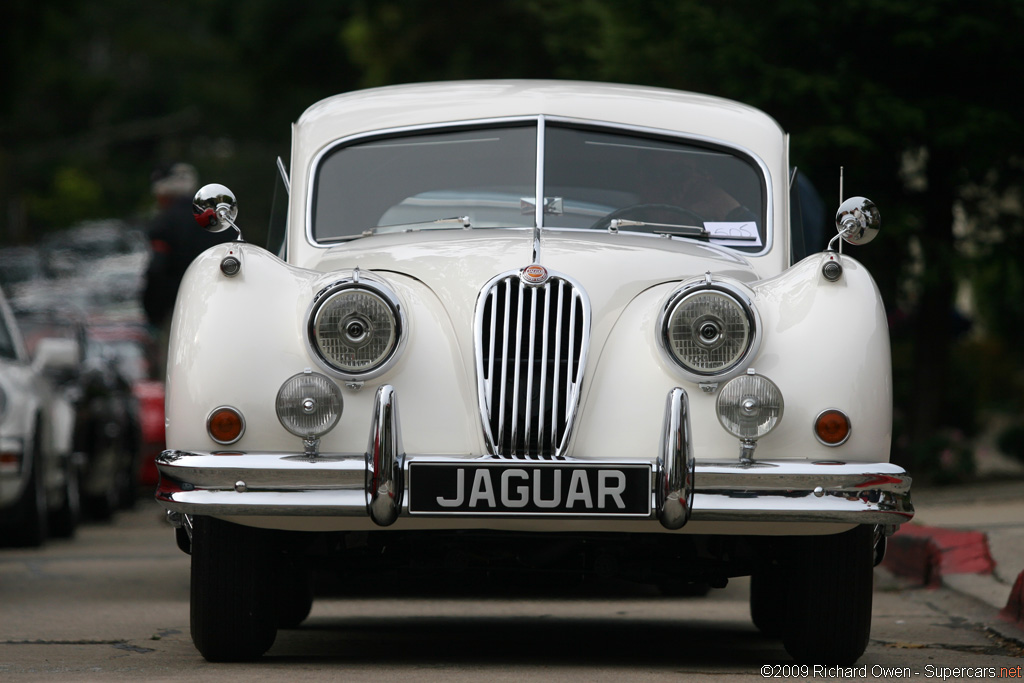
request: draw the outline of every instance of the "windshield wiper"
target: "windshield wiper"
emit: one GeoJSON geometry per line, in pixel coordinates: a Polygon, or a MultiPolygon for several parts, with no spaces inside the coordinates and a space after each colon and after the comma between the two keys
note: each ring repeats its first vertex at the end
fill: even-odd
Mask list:
{"type": "MultiPolygon", "coordinates": [[[[610,221],[608,230],[612,233],[617,233],[620,227],[648,227],[655,228],[650,232],[666,237],[678,237],[708,240],[715,236],[704,227],[678,224],[661,223],[621,219],[614,219],[610,221]]],[[[748,236],[730,236],[726,237],[730,241],[756,241],[758,237],[748,236]]]]}
{"type": "Polygon", "coordinates": [[[410,232],[423,229],[429,229],[433,226],[455,223],[459,223],[463,228],[467,229],[471,227],[471,222],[469,216],[457,216],[427,221],[418,221],[407,223],[378,226],[369,229],[362,232],[362,236],[367,236],[391,232],[410,232]]]}
{"type": "Polygon", "coordinates": [[[453,223],[459,223],[464,229],[468,229],[472,226],[468,216],[457,216],[448,218],[437,219],[432,221],[419,221],[407,223],[373,227],[362,231],[361,233],[320,238],[318,242],[322,244],[345,242],[378,234],[397,232],[411,232],[424,229],[435,229],[434,226],[442,226],[453,223]]]}
{"type": "Polygon", "coordinates": [[[640,227],[663,228],[651,231],[656,234],[669,236],[688,237],[703,239],[709,238],[710,234],[704,227],[679,224],[661,223],[623,219],[612,219],[609,224],[609,232],[616,233],[623,227],[640,227]]]}

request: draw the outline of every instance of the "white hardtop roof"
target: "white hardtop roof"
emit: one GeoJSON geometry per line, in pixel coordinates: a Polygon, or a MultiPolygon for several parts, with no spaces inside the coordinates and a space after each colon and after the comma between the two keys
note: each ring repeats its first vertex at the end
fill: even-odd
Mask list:
{"type": "Polygon", "coordinates": [[[306,110],[296,124],[296,140],[307,153],[312,153],[337,139],[377,130],[510,117],[547,116],[609,123],[678,132],[721,140],[759,152],[778,149],[784,133],[774,119],[757,109],[731,100],[687,92],[652,87],[572,81],[491,80],[441,82],[390,86],[345,93],[322,100],[306,110]]]}
{"type": "MultiPolygon", "coordinates": [[[[506,80],[479,80],[398,85],[350,92],[325,99],[306,109],[293,128],[290,218],[289,223],[289,262],[301,265],[314,262],[320,248],[307,242],[305,234],[305,213],[311,200],[309,188],[317,155],[340,139],[381,131],[510,118],[546,117],[672,133],[722,143],[745,151],[760,159],[771,178],[772,213],[768,230],[775,231],[773,225],[787,225],[788,164],[787,137],[776,121],[756,108],[723,98],[654,87],[572,81],[506,80]]],[[[775,264],[764,272],[780,271],[789,255],[784,232],[776,234],[769,256],[775,264]]]]}

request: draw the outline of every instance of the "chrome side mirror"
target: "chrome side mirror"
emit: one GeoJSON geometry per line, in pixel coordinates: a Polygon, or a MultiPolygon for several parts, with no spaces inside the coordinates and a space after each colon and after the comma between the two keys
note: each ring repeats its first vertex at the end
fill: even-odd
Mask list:
{"type": "Polygon", "coordinates": [[[881,222],[880,213],[874,203],[863,197],[851,197],[843,202],[836,213],[836,225],[839,232],[838,237],[853,245],[863,245],[874,239],[878,232],[881,222]]]}
{"type": "Polygon", "coordinates": [[[199,189],[193,200],[193,213],[198,224],[210,232],[220,232],[230,227],[235,229],[238,233],[238,240],[241,241],[241,231],[234,222],[238,211],[236,198],[233,192],[225,186],[218,184],[208,184],[199,189]]]}

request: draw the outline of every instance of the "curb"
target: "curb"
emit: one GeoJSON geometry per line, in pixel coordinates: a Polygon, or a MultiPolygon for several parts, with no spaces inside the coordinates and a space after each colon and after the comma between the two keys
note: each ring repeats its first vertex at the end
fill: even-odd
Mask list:
{"type": "Polygon", "coordinates": [[[995,564],[990,551],[986,534],[978,531],[963,531],[907,524],[902,526],[898,532],[888,539],[886,556],[882,564],[889,570],[922,586],[937,588],[942,584],[942,577],[955,574],[977,574],[990,575],[994,573],[995,564]]]}
{"type": "Polygon", "coordinates": [[[1018,575],[1004,607],[1000,610],[999,603],[985,596],[991,591],[977,590],[978,586],[969,581],[971,575],[978,577],[991,587],[995,584],[994,572],[995,564],[991,554],[987,533],[976,531],[965,531],[911,524],[905,524],[887,542],[887,549],[882,565],[892,573],[920,586],[934,589],[944,585],[960,592],[964,592],[992,605],[998,611],[998,619],[1024,632],[1024,570],[1018,575]],[[983,577],[993,577],[986,581],[983,577]]]}
{"type": "Polygon", "coordinates": [[[999,617],[1003,620],[1012,624],[1024,630],[1024,570],[1018,576],[1011,591],[1007,604],[999,613],[999,617]]]}

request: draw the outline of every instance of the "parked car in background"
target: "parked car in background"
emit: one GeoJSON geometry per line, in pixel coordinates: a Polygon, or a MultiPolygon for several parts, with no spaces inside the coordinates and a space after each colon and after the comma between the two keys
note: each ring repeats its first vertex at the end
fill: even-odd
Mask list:
{"type": "MultiPolygon", "coordinates": [[[[913,516],[907,472],[890,463],[891,391],[889,341],[883,304],[868,270],[841,250],[843,243],[864,244],[878,231],[878,210],[862,196],[843,200],[836,215],[837,234],[825,251],[798,258],[800,226],[786,134],[770,116],[737,102],[664,89],[593,83],[490,81],[398,86],[339,95],[311,106],[293,126],[288,216],[281,256],[240,240],[211,248],[193,262],[181,286],[170,337],[166,439],[157,494],[192,562],[192,641],[210,661],[258,658],[273,644],[278,627],[297,624],[310,610],[307,556],[336,555],[344,568],[384,588],[418,570],[430,575],[456,565],[473,576],[595,574],[652,582],[670,592],[693,582],[721,586],[731,577],[752,576],[752,621],[802,662],[850,664],[864,652],[870,630],[873,567],[884,551],[885,537],[913,516]]],[[[237,202],[228,187],[211,184],[196,194],[196,218],[210,230],[237,230],[237,202]]]]}
{"type": "Polygon", "coordinates": [[[17,246],[0,248],[0,284],[6,292],[10,292],[12,288],[22,283],[35,281],[46,277],[42,257],[38,248],[27,246],[17,246]]]}
{"type": "Polygon", "coordinates": [[[60,392],[74,407],[74,452],[78,455],[81,498],[85,513],[93,519],[108,520],[120,509],[131,507],[137,496],[140,466],[140,424],[133,378],[140,360],[135,356],[133,342],[128,342],[130,352],[122,348],[123,338],[129,336],[125,329],[134,330],[135,326],[91,320],[77,308],[20,314],[19,318],[30,352],[42,340],[58,337],[73,340],[80,351],[79,364],[72,370],[52,377],[60,392]]]}
{"type": "Polygon", "coordinates": [[[53,383],[52,376],[73,371],[78,363],[78,345],[71,339],[41,338],[30,358],[19,329],[4,296],[0,292],[0,545],[40,546],[49,535],[68,537],[74,534],[79,520],[80,506],[77,465],[72,448],[73,431],[75,418],[73,406],[53,383]]]}
{"type": "Polygon", "coordinates": [[[96,263],[113,258],[146,254],[147,246],[144,233],[119,220],[109,219],[84,222],[68,229],[52,233],[41,245],[43,267],[50,278],[62,278],[81,275],[94,268],[96,263]]]}
{"type": "Polygon", "coordinates": [[[152,378],[151,361],[155,356],[156,341],[147,326],[136,322],[125,322],[114,320],[93,320],[86,330],[87,342],[87,358],[102,359],[109,368],[111,377],[116,377],[122,404],[128,406],[131,433],[130,442],[134,454],[129,487],[125,492],[124,503],[131,504],[139,487],[148,488],[148,496],[157,482],[156,458],[164,448],[164,394],[163,381],[152,378]]]}

